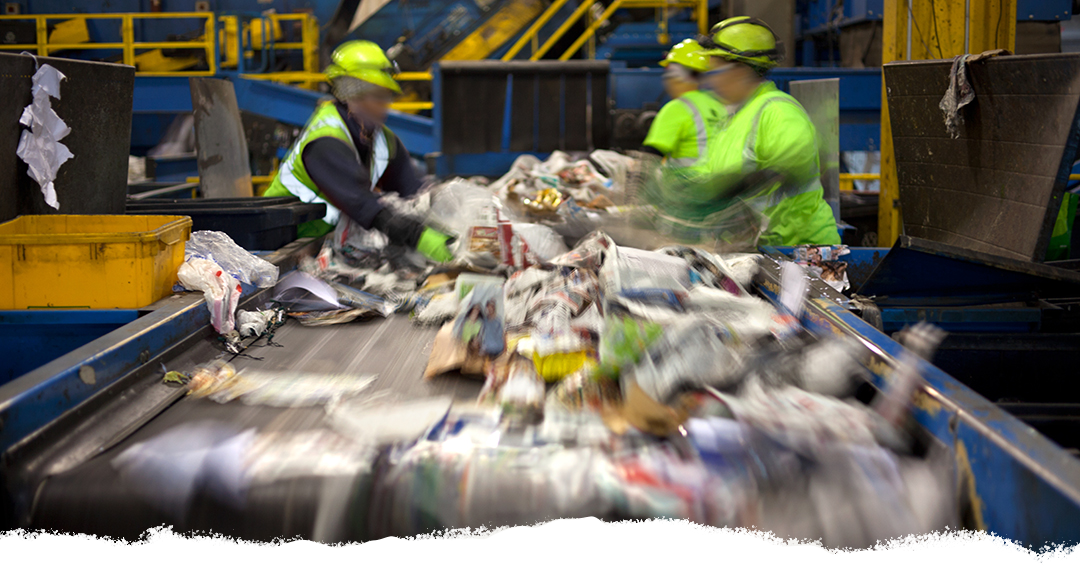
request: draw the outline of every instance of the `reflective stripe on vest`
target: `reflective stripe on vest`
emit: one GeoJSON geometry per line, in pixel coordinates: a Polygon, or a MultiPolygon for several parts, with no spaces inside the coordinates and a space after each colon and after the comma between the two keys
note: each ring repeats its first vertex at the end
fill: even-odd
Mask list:
{"type": "Polygon", "coordinates": [[[708,150],[708,141],[709,139],[706,125],[702,116],[699,110],[691,100],[685,97],[681,97],[677,100],[684,104],[690,111],[696,127],[697,147],[697,157],[691,158],[673,158],[668,160],[668,163],[674,167],[680,167],[685,168],[690,167],[698,163],[706,154],[708,150]]]}
{"type": "MultiPolygon", "coordinates": [[[[782,185],[766,196],[758,196],[752,200],[752,206],[759,210],[777,205],[785,199],[817,190],[822,188],[820,175],[802,184],[782,185]]],[[[797,103],[794,98],[784,94],[769,97],[757,110],[744,146],[743,165],[743,174],[750,174],[758,169],[756,150],[756,140],[761,114],[771,102],[782,101],[797,103]]]]}
{"type": "MultiPolygon", "coordinates": [[[[289,192],[306,203],[325,203],[327,208],[323,221],[335,226],[339,221],[341,216],[340,210],[299,179],[294,171],[298,164],[302,164],[302,150],[310,133],[327,126],[333,127],[345,134],[349,147],[357,157],[357,162],[362,163],[350,132],[335,108],[332,113],[326,114],[306,128],[287,158],[279,172],[281,183],[289,192]]],[[[389,151],[386,131],[381,128],[375,132],[373,158],[369,166],[372,187],[379,182],[389,163],[389,151]]]]}

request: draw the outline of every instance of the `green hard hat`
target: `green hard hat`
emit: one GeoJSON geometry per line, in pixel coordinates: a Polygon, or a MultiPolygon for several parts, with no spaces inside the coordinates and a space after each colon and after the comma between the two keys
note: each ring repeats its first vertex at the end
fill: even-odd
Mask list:
{"type": "Polygon", "coordinates": [[[759,68],[772,69],[783,57],[782,47],[774,33],[764,21],[744,16],[727,19],[715,25],[710,32],[711,37],[701,42],[704,48],[703,55],[720,57],[726,60],[741,62],[759,68]]]}
{"type": "Polygon", "coordinates": [[[695,40],[691,39],[687,39],[673,46],[664,59],[659,64],[665,67],[672,63],[676,63],[698,72],[703,72],[710,69],[709,57],[703,53],[703,47],[695,40]]]}
{"type": "Polygon", "coordinates": [[[389,60],[381,48],[373,42],[367,41],[349,41],[337,47],[332,55],[332,62],[324,72],[331,81],[337,77],[350,76],[396,92],[401,93],[400,87],[393,77],[399,72],[395,63],[389,60]]]}

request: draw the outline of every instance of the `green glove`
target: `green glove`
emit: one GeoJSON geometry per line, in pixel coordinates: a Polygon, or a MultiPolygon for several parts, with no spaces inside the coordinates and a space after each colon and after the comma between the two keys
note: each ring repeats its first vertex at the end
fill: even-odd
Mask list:
{"type": "Polygon", "coordinates": [[[429,228],[425,228],[420,237],[417,246],[417,250],[431,260],[442,263],[449,262],[454,258],[447,246],[452,238],[429,228]]]}

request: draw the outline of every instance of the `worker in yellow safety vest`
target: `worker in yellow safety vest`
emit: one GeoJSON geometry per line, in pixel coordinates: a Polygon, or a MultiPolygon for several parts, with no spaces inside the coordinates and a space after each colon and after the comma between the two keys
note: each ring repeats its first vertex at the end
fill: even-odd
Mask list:
{"type": "Polygon", "coordinates": [[[643,151],[663,157],[669,167],[687,168],[700,166],[707,158],[708,143],[719,125],[724,114],[723,107],[713,94],[699,90],[698,75],[710,69],[709,57],[702,54],[703,49],[697,41],[689,39],[675,45],[660,64],[666,68],[662,78],[665,89],[672,99],[657,114],[643,143],[643,151]]]}
{"type": "Polygon", "coordinates": [[[447,247],[450,238],[409,217],[398,215],[381,204],[375,191],[395,192],[404,197],[412,196],[420,189],[421,181],[407,150],[400,140],[385,124],[390,104],[400,88],[393,76],[398,70],[376,44],[368,41],[349,41],[338,47],[326,72],[334,99],[320,103],[281,166],[265,196],[294,196],[306,202],[323,202],[327,204],[325,219],[302,224],[297,231],[301,237],[321,236],[333,230],[344,214],[364,228],[381,231],[393,243],[417,249],[432,261],[446,262],[453,258],[447,247]]]}
{"type": "Polygon", "coordinates": [[[709,37],[702,38],[703,54],[711,58],[711,70],[701,75],[702,83],[714,91],[727,108],[727,115],[710,144],[708,168],[713,176],[744,176],[763,173],[774,176],[758,191],[747,195],[747,202],[768,218],[768,225],[761,239],[762,243],[772,245],[828,245],[841,243],[836,221],[831,208],[824,199],[820,176],[819,153],[815,129],[809,117],[797,100],[780,90],[764,77],[782,58],[782,47],[772,30],[762,21],[748,17],[726,19],[714,26],[709,37]]]}

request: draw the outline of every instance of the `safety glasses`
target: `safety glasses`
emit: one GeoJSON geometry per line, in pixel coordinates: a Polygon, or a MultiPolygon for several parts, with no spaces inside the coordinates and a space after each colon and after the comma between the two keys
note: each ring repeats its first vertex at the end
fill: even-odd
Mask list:
{"type": "Polygon", "coordinates": [[[719,67],[703,72],[699,74],[699,78],[702,79],[711,78],[729,71],[735,68],[735,64],[731,63],[727,63],[719,67]]]}

